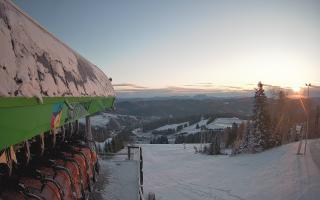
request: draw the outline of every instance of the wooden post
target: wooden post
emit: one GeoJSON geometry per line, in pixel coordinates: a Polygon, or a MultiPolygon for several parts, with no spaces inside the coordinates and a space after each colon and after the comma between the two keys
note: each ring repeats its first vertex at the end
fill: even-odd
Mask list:
{"type": "Polygon", "coordinates": [[[200,131],[200,152],[202,152],[202,131],[200,131]]]}
{"type": "MultiPolygon", "coordinates": [[[[142,148],[141,147],[139,148],[140,152],[140,185],[143,186],[143,159],[142,152],[142,148]]],[[[142,192],[143,194],[143,187],[141,187],[142,192]]]]}
{"type": "Polygon", "coordinates": [[[130,151],[131,149],[128,145],[128,160],[132,159],[131,158],[131,152],[130,151]]]}
{"type": "MultiPolygon", "coordinates": [[[[80,127],[79,120],[77,120],[73,123],[75,123],[75,129],[74,127],[75,131],[74,129],[76,135],[79,135],[80,131],[80,127]]],[[[91,129],[90,120],[89,118],[90,131],[91,133],[91,129]]]]}

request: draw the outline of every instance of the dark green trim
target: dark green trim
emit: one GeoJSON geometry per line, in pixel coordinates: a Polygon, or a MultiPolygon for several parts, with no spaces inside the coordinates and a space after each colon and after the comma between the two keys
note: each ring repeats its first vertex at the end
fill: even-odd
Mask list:
{"type": "Polygon", "coordinates": [[[115,97],[44,97],[42,104],[37,98],[13,97],[0,97],[0,150],[21,142],[27,139],[29,139],[43,132],[49,131],[52,127],[52,123],[51,123],[55,110],[59,110],[61,114],[60,122],[56,126],[61,126],[68,123],[89,115],[112,108],[114,104],[115,97]]]}

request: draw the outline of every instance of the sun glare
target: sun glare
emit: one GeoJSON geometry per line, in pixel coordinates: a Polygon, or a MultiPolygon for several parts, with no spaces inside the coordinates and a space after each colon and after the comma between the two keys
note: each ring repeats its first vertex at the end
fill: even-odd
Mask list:
{"type": "Polygon", "coordinates": [[[301,88],[298,86],[294,86],[290,88],[292,89],[292,91],[297,93],[300,92],[301,88]]]}

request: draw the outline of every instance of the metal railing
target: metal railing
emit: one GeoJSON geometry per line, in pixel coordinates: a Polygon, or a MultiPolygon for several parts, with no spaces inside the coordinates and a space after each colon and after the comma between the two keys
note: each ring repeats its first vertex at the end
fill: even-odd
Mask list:
{"type": "Polygon", "coordinates": [[[139,164],[139,192],[140,200],[144,200],[144,196],[143,183],[143,163],[142,148],[138,146],[127,146],[128,150],[127,156],[128,154],[128,160],[131,160],[135,158],[132,158],[131,153],[133,149],[138,150],[139,154],[138,162],[139,164]]]}

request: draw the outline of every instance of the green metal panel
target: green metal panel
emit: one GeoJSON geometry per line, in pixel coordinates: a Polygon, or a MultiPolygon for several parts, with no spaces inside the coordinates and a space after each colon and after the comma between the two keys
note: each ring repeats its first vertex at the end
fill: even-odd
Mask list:
{"type": "Polygon", "coordinates": [[[49,131],[51,129],[59,127],[66,123],[74,121],[78,119],[113,107],[115,97],[44,97],[42,103],[35,98],[15,97],[0,97],[0,150],[23,141],[24,140],[29,139],[43,132],[49,131]]]}

